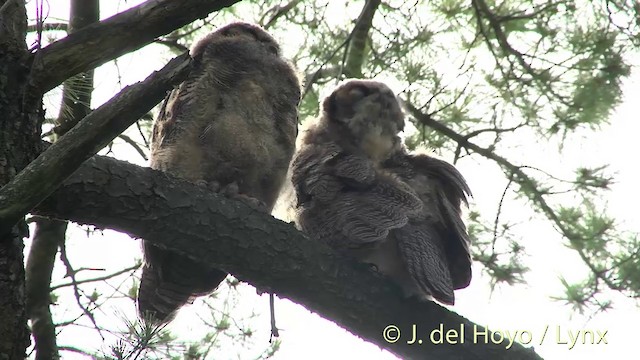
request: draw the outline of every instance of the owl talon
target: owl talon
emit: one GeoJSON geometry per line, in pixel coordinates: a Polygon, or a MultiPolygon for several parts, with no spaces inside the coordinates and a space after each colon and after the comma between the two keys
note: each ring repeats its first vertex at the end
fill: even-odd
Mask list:
{"type": "Polygon", "coordinates": [[[205,188],[213,192],[219,192],[221,187],[220,183],[216,181],[197,180],[195,183],[197,185],[205,188]]]}
{"type": "Polygon", "coordinates": [[[380,273],[381,273],[380,269],[379,268],[376,264],[372,263],[367,263],[368,266],[369,264],[369,268],[374,271],[380,273]]]}
{"type": "Polygon", "coordinates": [[[236,182],[231,182],[233,183],[228,184],[218,191],[228,197],[232,198],[238,195],[239,193],[239,188],[236,182]]]}
{"type": "Polygon", "coordinates": [[[216,181],[209,181],[208,183],[208,187],[211,191],[215,192],[219,192],[221,187],[220,183],[216,181]]]}
{"type": "Polygon", "coordinates": [[[260,200],[251,196],[244,194],[239,193],[239,188],[236,182],[232,182],[218,191],[227,197],[241,202],[249,206],[255,210],[262,212],[270,212],[266,204],[260,200]]]}

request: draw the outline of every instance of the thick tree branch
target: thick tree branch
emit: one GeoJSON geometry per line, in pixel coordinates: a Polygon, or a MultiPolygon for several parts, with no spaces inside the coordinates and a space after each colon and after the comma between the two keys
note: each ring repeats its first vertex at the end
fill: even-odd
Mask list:
{"type": "MultiPolygon", "coordinates": [[[[484,329],[432,302],[422,302],[402,298],[400,289],[364,265],[350,261],[336,254],[325,246],[305,238],[293,226],[251,209],[243,204],[209,192],[204,188],[151,169],[147,169],[109,158],[96,156],[86,162],[55,192],[35,209],[36,213],[114,229],[138,237],[224,270],[264,291],[275,292],[280,296],[290,298],[358,335],[405,358],[436,359],[540,359],[533,351],[515,343],[506,351],[507,341],[500,344],[484,343],[485,336],[478,336],[484,329]],[[438,329],[464,331],[464,335],[455,338],[457,344],[433,344],[429,337],[430,332],[438,329]],[[383,338],[383,330],[393,324],[401,331],[399,340],[391,344],[383,338]],[[412,337],[413,323],[423,344],[407,344],[412,337]]],[[[390,330],[391,336],[398,333],[390,330]]]]}
{"type": "Polygon", "coordinates": [[[95,154],[159,102],[173,86],[183,80],[190,68],[191,59],[187,53],[172,60],[162,70],[155,72],[143,81],[126,88],[108,102],[97,109],[40,155],[6,185],[0,189],[0,203],[5,204],[0,210],[0,234],[7,231],[24,215],[53,191],[84,161],[95,154]]]}
{"type": "Polygon", "coordinates": [[[362,67],[365,57],[365,48],[374,15],[380,3],[380,0],[367,0],[349,35],[336,47],[315,72],[306,74],[302,99],[312,89],[313,85],[321,79],[331,77],[340,78],[343,74],[348,78],[362,78],[362,67]],[[339,67],[324,68],[337,54],[344,47],[344,54],[339,67]]]}
{"type": "Polygon", "coordinates": [[[366,57],[365,51],[367,42],[369,38],[369,32],[372,26],[373,17],[374,17],[377,9],[381,2],[381,0],[367,0],[357,21],[351,34],[347,55],[345,59],[344,71],[343,72],[347,78],[362,78],[362,66],[366,57]]]}
{"type": "Polygon", "coordinates": [[[71,76],[87,70],[95,68],[108,61],[138,49],[153,41],[156,37],[167,34],[198,19],[204,18],[210,13],[232,5],[240,0],[185,0],[181,1],[167,0],[149,0],[144,3],[98,23],[94,24],[49,45],[36,53],[33,66],[31,84],[35,93],[43,93],[55,87],[71,76]]]}

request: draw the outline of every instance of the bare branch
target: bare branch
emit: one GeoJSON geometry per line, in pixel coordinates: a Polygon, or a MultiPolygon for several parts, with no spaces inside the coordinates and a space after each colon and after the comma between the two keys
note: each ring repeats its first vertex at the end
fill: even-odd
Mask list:
{"type": "Polygon", "coordinates": [[[139,147],[141,146],[128,136],[124,134],[119,134],[118,137],[134,148],[142,158],[146,161],[148,160],[148,159],[144,151],[141,147],[139,147]]]}
{"type": "Polygon", "coordinates": [[[189,51],[189,48],[179,43],[178,42],[177,40],[173,39],[170,40],[166,39],[157,39],[153,42],[164,45],[170,48],[179,52],[182,52],[189,51]]]}
{"type": "Polygon", "coordinates": [[[81,280],[77,280],[74,282],[70,282],[57,285],[51,286],[50,291],[53,291],[65,287],[74,285],[78,285],[95,282],[108,280],[123,274],[137,270],[142,264],[136,264],[120,270],[107,275],[102,276],[94,278],[85,279],[81,280]]]}
{"type": "Polygon", "coordinates": [[[86,316],[90,319],[94,326],[94,327],[102,338],[104,341],[104,337],[100,328],[96,322],[95,318],[93,314],[89,308],[83,305],[81,300],[81,296],[75,276],[77,272],[72,266],[66,252],[66,246],[64,242],[60,245],[60,255],[61,259],[67,270],[66,276],[71,277],[76,302],[86,316]]]}
{"type": "MultiPolygon", "coordinates": [[[[54,131],[59,137],[72,128],[91,111],[91,103],[94,81],[94,71],[92,69],[65,80],[63,90],[61,107],[54,131]]],[[[70,20],[68,28],[68,33],[74,33],[90,25],[98,22],[100,17],[99,0],[72,0],[70,4],[70,20]]]]}
{"type": "Polygon", "coordinates": [[[303,99],[312,88],[313,84],[322,78],[331,76],[339,79],[343,73],[348,77],[362,77],[362,73],[361,69],[364,58],[364,50],[375,11],[380,3],[380,0],[368,0],[355,23],[354,27],[344,41],[339,44],[320,66],[316,71],[305,76],[304,90],[302,96],[303,99]],[[337,54],[344,47],[344,55],[340,69],[334,68],[326,69],[324,68],[337,54]],[[357,41],[353,44],[354,36],[360,37],[357,41]],[[351,71],[357,71],[353,75],[351,71]]]}

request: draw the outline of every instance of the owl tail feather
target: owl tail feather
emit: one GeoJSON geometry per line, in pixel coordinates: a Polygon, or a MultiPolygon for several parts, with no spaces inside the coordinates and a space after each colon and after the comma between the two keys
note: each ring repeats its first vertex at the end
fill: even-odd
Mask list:
{"type": "MultiPolygon", "coordinates": [[[[221,271],[209,268],[186,257],[171,253],[171,257],[166,257],[158,263],[147,262],[142,273],[138,295],[138,311],[141,318],[161,323],[172,321],[180,307],[193,301],[194,297],[207,295],[215,290],[220,283],[224,280],[227,274],[221,271]]],[[[165,251],[167,250],[155,249],[155,251],[165,251]]]]}
{"type": "Polygon", "coordinates": [[[400,252],[404,260],[408,270],[418,287],[426,294],[445,304],[453,305],[455,301],[453,284],[441,236],[432,228],[426,224],[422,224],[417,226],[409,225],[399,230],[396,235],[400,252]]]}

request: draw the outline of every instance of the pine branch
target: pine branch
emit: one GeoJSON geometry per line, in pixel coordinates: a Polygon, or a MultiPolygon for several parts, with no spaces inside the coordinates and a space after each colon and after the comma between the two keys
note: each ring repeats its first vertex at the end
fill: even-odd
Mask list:
{"type": "MultiPolygon", "coordinates": [[[[564,221],[559,217],[558,213],[554,210],[545,197],[545,193],[539,189],[538,183],[523,171],[524,166],[520,166],[513,163],[496,153],[491,149],[482,147],[470,141],[469,137],[461,135],[452,129],[432,118],[430,114],[423,113],[409,102],[405,102],[405,105],[411,115],[418,120],[419,123],[429,127],[451,139],[457,142],[459,146],[470,150],[486,158],[494,161],[501,167],[508,177],[518,184],[522,190],[523,188],[532,195],[529,198],[539,211],[551,221],[559,233],[571,243],[575,236],[564,221]]],[[[585,249],[574,248],[585,264],[593,273],[596,278],[604,283],[611,289],[617,291],[621,290],[619,286],[606,276],[604,272],[595,265],[590,259],[585,249]]]]}
{"type": "Polygon", "coordinates": [[[95,156],[80,167],[52,196],[37,207],[33,212],[127,233],[228,272],[243,281],[249,282],[261,291],[277,293],[281,297],[286,297],[331,320],[355,334],[404,358],[441,359],[540,359],[533,351],[515,343],[506,351],[508,343],[494,344],[474,335],[485,329],[434,303],[402,298],[400,289],[365,265],[351,261],[335,253],[324,245],[307,239],[292,226],[256,211],[243,204],[209,192],[204,188],[161,172],[105,157],[95,156]],[[427,334],[441,326],[445,333],[451,329],[465,332],[456,344],[433,344],[427,334]],[[383,330],[393,324],[401,331],[399,341],[391,343],[383,339],[383,330]],[[413,323],[417,326],[423,344],[410,344],[413,323]]]}

